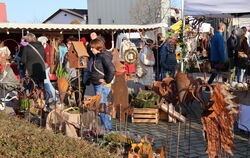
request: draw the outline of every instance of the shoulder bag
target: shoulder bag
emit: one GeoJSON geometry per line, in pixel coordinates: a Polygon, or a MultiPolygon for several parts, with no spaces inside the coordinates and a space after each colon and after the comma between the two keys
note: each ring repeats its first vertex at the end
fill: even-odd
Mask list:
{"type": "Polygon", "coordinates": [[[42,57],[36,48],[30,44],[27,45],[30,46],[38,55],[44,64],[45,68],[45,69],[49,66],[47,64],[42,57]]]}
{"type": "MultiPolygon", "coordinates": [[[[100,74],[104,76],[106,75],[103,73],[103,72],[96,68],[95,63],[94,61],[93,65],[94,69],[100,74]]],[[[111,82],[110,83],[110,84],[114,84],[115,80],[115,74],[111,82]]]]}

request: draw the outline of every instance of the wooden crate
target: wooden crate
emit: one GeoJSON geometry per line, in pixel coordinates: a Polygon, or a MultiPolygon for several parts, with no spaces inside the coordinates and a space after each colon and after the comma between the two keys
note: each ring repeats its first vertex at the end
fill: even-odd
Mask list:
{"type": "Polygon", "coordinates": [[[158,124],[159,120],[159,109],[147,108],[134,108],[132,116],[132,123],[154,123],[158,124]]]}

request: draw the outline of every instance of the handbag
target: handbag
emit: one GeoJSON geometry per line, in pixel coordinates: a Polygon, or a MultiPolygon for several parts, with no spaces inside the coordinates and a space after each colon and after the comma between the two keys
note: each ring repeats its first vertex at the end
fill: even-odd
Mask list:
{"type": "Polygon", "coordinates": [[[38,55],[44,64],[45,69],[47,69],[48,65],[47,64],[42,57],[36,48],[30,44],[27,45],[30,46],[38,55]]]}
{"type": "Polygon", "coordinates": [[[225,64],[218,63],[220,64],[216,64],[215,63],[214,68],[218,70],[222,70],[225,69],[225,64]]]}
{"type": "Polygon", "coordinates": [[[239,51],[238,54],[238,58],[248,58],[247,54],[245,52],[239,51]]]}

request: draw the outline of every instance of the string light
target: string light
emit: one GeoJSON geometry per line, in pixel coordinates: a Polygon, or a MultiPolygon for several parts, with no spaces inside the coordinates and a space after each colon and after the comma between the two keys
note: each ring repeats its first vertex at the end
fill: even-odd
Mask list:
{"type": "Polygon", "coordinates": [[[63,31],[60,31],[60,34],[63,34],[63,31]]]}
{"type": "Polygon", "coordinates": [[[7,30],[6,34],[7,32],[7,36],[8,35],[11,33],[7,30]]]}

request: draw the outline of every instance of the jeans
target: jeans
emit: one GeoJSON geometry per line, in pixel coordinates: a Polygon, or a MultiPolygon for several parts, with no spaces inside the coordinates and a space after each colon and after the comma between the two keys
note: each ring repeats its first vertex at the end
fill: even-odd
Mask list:
{"type": "MultiPolygon", "coordinates": [[[[111,88],[112,87],[106,87],[102,85],[94,85],[94,90],[96,95],[99,94],[102,96],[100,103],[105,103],[106,105],[107,107],[108,105],[108,103],[107,98],[110,92],[111,88]]],[[[108,110],[107,108],[106,111],[108,110]]]]}
{"type": "Polygon", "coordinates": [[[44,71],[46,71],[46,79],[44,81],[44,88],[46,92],[46,94],[50,95],[45,97],[47,98],[45,99],[48,99],[52,97],[55,101],[57,98],[55,94],[55,89],[51,83],[49,78],[49,74],[48,76],[50,69],[51,68],[48,68],[44,71]]]}
{"type": "MultiPolygon", "coordinates": [[[[108,112],[109,111],[108,106],[109,105],[107,99],[107,98],[110,92],[111,88],[112,87],[106,87],[102,85],[94,85],[94,90],[96,95],[99,94],[101,94],[102,97],[100,103],[104,103],[106,107],[106,112],[108,112]]],[[[105,129],[105,130],[110,131],[112,128],[112,123],[111,116],[109,114],[101,113],[100,113],[99,117],[100,115],[101,124],[104,125],[105,129]]]]}
{"type": "Polygon", "coordinates": [[[105,130],[107,131],[111,131],[112,129],[112,120],[110,115],[109,114],[101,113],[98,115],[100,116],[101,124],[104,125],[105,130]]]}
{"type": "Polygon", "coordinates": [[[246,69],[238,69],[237,72],[237,81],[239,82],[243,82],[243,80],[246,69]]]}

